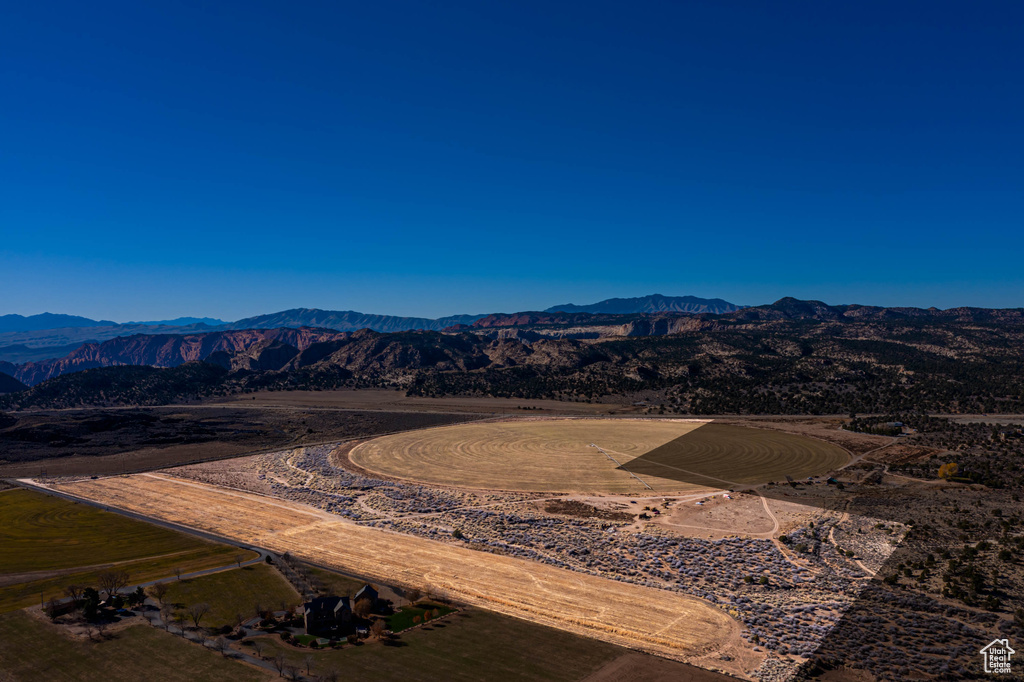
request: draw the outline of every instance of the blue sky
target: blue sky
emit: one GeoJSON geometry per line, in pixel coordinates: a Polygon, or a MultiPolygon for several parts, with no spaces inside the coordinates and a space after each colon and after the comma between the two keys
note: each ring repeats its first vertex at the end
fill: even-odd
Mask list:
{"type": "Polygon", "coordinates": [[[844,304],[1024,306],[1024,87],[1024,5],[1019,3],[715,2],[576,3],[384,2],[22,3],[5,8],[0,44],[0,313],[64,312],[117,320],[203,315],[232,319],[295,306],[413,315],[520,310],[650,293],[718,296],[747,305],[790,295],[844,304]]]}

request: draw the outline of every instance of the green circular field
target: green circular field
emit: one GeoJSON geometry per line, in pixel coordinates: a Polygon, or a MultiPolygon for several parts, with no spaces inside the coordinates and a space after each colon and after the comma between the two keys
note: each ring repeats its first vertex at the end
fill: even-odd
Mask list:
{"type": "Polygon", "coordinates": [[[628,493],[651,492],[679,492],[710,487],[727,487],[822,474],[846,463],[849,457],[842,448],[817,440],[790,434],[696,420],[668,419],[541,419],[463,424],[383,436],[358,445],[349,452],[348,459],[363,469],[390,477],[432,484],[467,488],[547,492],[628,493]]]}

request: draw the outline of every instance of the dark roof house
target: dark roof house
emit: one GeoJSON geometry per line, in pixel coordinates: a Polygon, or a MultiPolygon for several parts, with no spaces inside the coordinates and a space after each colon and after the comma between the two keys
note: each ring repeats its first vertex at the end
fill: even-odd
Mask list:
{"type": "Polygon", "coordinates": [[[376,605],[380,594],[369,584],[365,584],[360,590],[356,592],[353,598],[353,603],[365,599],[369,599],[372,605],[376,605]]]}
{"type": "Polygon", "coordinates": [[[316,598],[303,605],[305,627],[307,634],[312,634],[330,631],[346,624],[351,620],[351,610],[348,597],[329,596],[316,598]]]}

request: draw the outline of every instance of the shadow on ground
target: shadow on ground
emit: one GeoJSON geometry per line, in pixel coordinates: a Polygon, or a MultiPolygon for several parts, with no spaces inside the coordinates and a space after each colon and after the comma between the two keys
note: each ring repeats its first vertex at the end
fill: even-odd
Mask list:
{"type": "MultiPolygon", "coordinates": [[[[1024,592],[1021,575],[998,549],[1013,546],[1006,520],[1002,522],[1002,538],[979,551],[976,538],[944,517],[942,511],[969,489],[981,506],[1002,495],[1010,506],[1012,491],[977,490],[909,480],[897,486],[885,480],[881,468],[867,467],[844,471],[832,478],[827,473],[835,467],[831,446],[811,448],[794,457],[779,457],[779,449],[790,445],[781,438],[741,442],[725,426],[710,424],[619,466],[638,477],[657,477],[725,491],[750,490],[768,499],[846,515],[847,525],[860,531],[910,529],[869,581],[854,579],[840,568],[845,553],[837,551],[824,528],[801,528],[794,535],[805,553],[836,558],[829,581],[859,594],[835,627],[827,633],[799,671],[799,678],[814,678],[830,670],[859,669],[880,680],[931,679],[951,680],[987,678],[980,650],[997,637],[1009,637],[1011,647],[1024,643],[1014,617],[1015,603],[1024,592]],[[809,473],[788,463],[817,456],[825,468],[809,473]]],[[[965,527],[988,537],[998,537],[1000,528],[980,509],[980,521],[965,527]]],[[[792,639],[783,627],[763,647],[786,653],[792,639]]],[[[847,671],[841,679],[865,679],[847,671]]],[[[1024,679],[1024,675],[1010,674],[999,679],[1024,679]]],[[[795,627],[801,616],[796,614],[789,619],[795,627]]]]}

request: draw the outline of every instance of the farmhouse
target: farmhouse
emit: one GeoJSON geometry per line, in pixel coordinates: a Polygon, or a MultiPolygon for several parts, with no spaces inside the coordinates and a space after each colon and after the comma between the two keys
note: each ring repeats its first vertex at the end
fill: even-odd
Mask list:
{"type": "Polygon", "coordinates": [[[351,619],[351,610],[348,597],[327,596],[329,597],[318,597],[303,605],[306,634],[325,633],[348,624],[351,619]]]}
{"type": "Polygon", "coordinates": [[[365,584],[360,590],[356,592],[352,599],[353,604],[362,600],[369,600],[371,610],[372,609],[376,608],[379,597],[378,591],[369,584],[365,584]]]}

